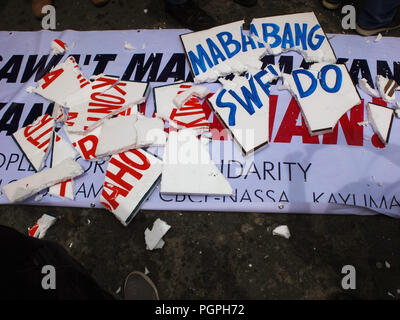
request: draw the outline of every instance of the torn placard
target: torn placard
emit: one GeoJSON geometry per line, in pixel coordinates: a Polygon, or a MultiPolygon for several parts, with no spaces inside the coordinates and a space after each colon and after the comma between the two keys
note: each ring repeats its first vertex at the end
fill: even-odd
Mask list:
{"type": "Polygon", "coordinates": [[[214,82],[221,76],[225,76],[234,73],[239,74],[247,71],[246,66],[239,60],[234,57],[242,50],[242,27],[244,20],[239,21],[219,26],[205,30],[181,35],[180,37],[182,42],[192,71],[194,75],[195,82],[214,82]]]}
{"type": "Polygon", "coordinates": [[[81,157],[85,160],[96,160],[96,153],[98,145],[100,135],[101,131],[101,127],[97,127],[97,128],[84,135],[78,134],[70,133],[65,129],[67,125],[64,125],[65,132],[71,142],[73,146],[79,153],[81,157]]]}
{"type": "Polygon", "coordinates": [[[125,226],[132,220],[139,210],[141,205],[150,195],[160,179],[162,167],[162,161],[148,152],[141,149],[136,149],[112,156],[107,167],[102,193],[99,201],[125,226]]]}
{"type": "Polygon", "coordinates": [[[374,40],[374,42],[379,42],[383,37],[381,33],[379,33],[374,40]]]}
{"type": "Polygon", "coordinates": [[[82,167],[78,163],[71,159],[66,159],[56,166],[52,168],[45,169],[39,172],[8,184],[3,187],[3,190],[10,202],[12,203],[21,201],[51,186],[75,177],[81,175],[84,171],[82,167]]]}
{"type": "Polygon", "coordinates": [[[91,77],[89,85],[85,86],[73,94],[66,97],[64,106],[72,112],[77,112],[82,111],[82,106],[86,106],[84,103],[89,101],[92,94],[96,93],[100,93],[106,91],[112,87],[112,86],[118,82],[119,78],[115,76],[109,76],[101,74],[91,77]]]}
{"type": "Polygon", "coordinates": [[[64,106],[66,97],[70,96],[89,84],[89,82],[80,71],[78,66],[73,57],[70,56],[64,63],[61,63],[56,66],[48,73],[44,77],[38,81],[38,87],[32,91],[51,101],[53,101],[64,106]]]}
{"type": "Polygon", "coordinates": [[[245,155],[254,151],[267,144],[269,140],[269,106],[270,82],[279,76],[279,72],[274,65],[270,65],[265,69],[253,75],[247,73],[246,77],[240,76],[236,76],[231,80],[222,80],[223,86],[209,99],[210,104],[215,112],[230,131],[245,155]]]}
{"type": "Polygon", "coordinates": [[[198,130],[201,132],[209,130],[210,123],[207,118],[202,105],[197,97],[193,97],[186,102],[179,109],[177,108],[172,109],[169,120],[170,120],[170,126],[172,123],[172,127],[176,127],[177,129],[186,128],[190,128],[198,130]]]}
{"type": "Polygon", "coordinates": [[[138,113],[138,117],[135,126],[137,137],[137,144],[139,147],[152,146],[165,146],[167,134],[164,130],[164,123],[162,119],[156,118],[152,118],[146,117],[138,113]]]}
{"type": "Polygon", "coordinates": [[[174,104],[178,109],[180,108],[188,101],[193,97],[197,97],[201,99],[205,98],[210,92],[207,87],[203,86],[200,86],[196,85],[198,86],[193,86],[180,92],[175,96],[173,100],[174,104]]]}
{"type": "MultiPolygon", "coordinates": [[[[55,133],[54,136],[52,147],[51,166],[52,168],[58,165],[63,161],[67,159],[75,160],[79,153],[72,147],[70,143],[63,139],[59,134],[55,133]]],[[[65,181],[54,185],[49,188],[49,194],[56,196],[73,200],[75,196],[75,187],[74,182],[71,178],[65,181]]]]}
{"type": "Polygon", "coordinates": [[[382,143],[387,144],[389,140],[392,125],[394,114],[394,110],[390,108],[372,103],[368,103],[367,108],[368,121],[371,124],[374,131],[378,136],[382,143]]]}
{"type": "Polygon", "coordinates": [[[161,249],[164,245],[165,243],[163,239],[162,239],[164,235],[168,232],[171,227],[170,225],[169,225],[164,221],[158,218],[153,224],[153,225],[152,229],[146,228],[145,233],[145,237],[146,249],[148,250],[161,249]]]}
{"type": "Polygon", "coordinates": [[[301,69],[294,70],[291,75],[285,74],[283,76],[285,85],[288,87],[292,94],[296,99],[299,105],[310,135],[324,134],[332,131],[340,118],[344,114],[353,107],[361,103],[361,100],[345,65],[341,64],[326,64],[318,63],[312,65],[309,70],[301,69]]]}
{"type": "Polygon", "coordinates": [[[363,91],[369,95],[373,97],[379,97],[379,96],[378,92],[369,85],[367,79],[363,78],[359,78],[358,81],[358,87],[363,91]]]}
{"type": "Polygon", "coordinates": [[[161,185],[161,193],[170,194],[186,194],[201,195],[205,194],[224,195],[232,195],[233,190],[229,183],[221,173],[210,158],[208,146],[205,142],[198,139],[196,131],[190,129],[186,129],[176,132],[170,132],[163,157],[163,165],[161,185]]]}
{"type": "Polygon", "coordinates": [[[67,120],[67,116],[62,106],[56,103],[55,103],[53,108],[52,117],[57,123],[61,123],[66,121],[67,120]]]}
{"type": "Polygon", "coordinates": [[[95,154],[96,158],[101,158],[106,156],[123,152],[137,147],[137,135],[136,131],[135,124],[137,120],[137,114],[126,116],[119,116],[105,121],[100,128],[100,134],[98,143],[95,154]]]}
{"type": "Polygon", "coordinates": [[[377,75],[376,80],[376,84],[378,89],[381,96],[384,101],[390,103],[394,103],[395,101],[395,92],[399,87],[398,83],[395,80],[386,78],[380,75],[377,75]]]}
{"type": "Polygon", "coordinates": [[[54,225],[58,218],[51,214],[43,214],[37,221],[34,226],[28,229],[28,232],[29,236],[40,239],[42,239],[45,235],[48,229],[53,225],[54,225]]]}
{"type": "Polygon", "coordinates": [[[157,117],[161,118],[165,120],[169,120],[172,111],[175,107],[173,101],[178,93],[189,88],[191,88],[192,84],[191,82],[186,82],[180,81],[175,83],[162,86],[154,87],[153,89],[153,93],[155,110],[157,117]]]}
{"type": "Polygon", "coordinates": [[[91,94],[89,100],[85,101],[78,105],[75,105],[70,111],[68,115],[67,126],[67,130],[72,133],[83,133],[92,130],[101,124],[106,119],[138,104],[142,103],[146,100],[149,90],[149,84],[145,82],[124,81],[120,81],[116,83],[109,89],[103,92],[96,92],[91,94]]]}
{"type": "Polygon", "coordinates": [[[337,58],[331,46],[313,11],[312,12],[301,13],[261,18],[256,18],[252,20],[250,28],[250,34],[258,41],[262,42],[266,47],[267,53],[275,55],[292,50],[294,50],[302,54],[306,62],[319,62],[336,63],[337,58]]]}
{"type": "Polygon", "coordinates": [[[47,157],[53,137],[53,132],[55,125],[55,120],[47,114],[44,114],[36,119],[33,124],[29,125],[18,130],[12,135],[13,139],[24,154],[34,169],[38,171],[42,169],[47,158],[47,157]]]}
{"type": "Polygon", "coordinates": [[[58,39],[56,39],[52,41],[50,45],[51,47],[51,55],[53,55],[64,54],[67,49],[67,47],[66,43],[58,39]]]}

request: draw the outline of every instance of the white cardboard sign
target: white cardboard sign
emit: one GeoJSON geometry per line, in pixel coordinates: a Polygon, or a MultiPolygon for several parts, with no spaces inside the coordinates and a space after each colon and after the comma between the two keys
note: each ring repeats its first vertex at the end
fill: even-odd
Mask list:
{"type": "Polygon", "coordinates": [[[367,109],[368,121],[372,126],[374,131],[378,136],[382,143],[388,144],[394,116],[394,110],[390,108],[376,104],[372,103],[367,103],[367,109]]]}
{"type": "MultiPolygon", "coordinates": [[[[59,165],[63,161],[67,159],[71,159],[75,160],[79,153],[73,148],[71,144],[62,138],[59,134],[55,133],[54,135],[52,147],[51,166],[52,167],[59,165]]],[[[54,195],[59,197],[73,200],[75,193],[75,188],[73,179],[70,179],[52,186],[49,189],[49,194],[54,195]]]]}
{"type": "Polygon", "coordinates": [[[232,134],[234,139],[239,145],[245,155],[246,155],[269,143],[269,103],[270,81],[279,76],[279,70],[274,65],[268,65],[266,70],[262,70],[255,74],[247,74],[246,77],[240,76],[230,80],[223,80],[224,86],[217,91],[209,100],[214,111],[219,117],[232,134]]]}
{"type": "MultiPolygon", "coordinates": [[[[243,20],[201,31],[185,34],[180,36],[193,73],[195,82],[214,82],[221,76],[225,76],[234,73],[239,74],[248,70],[243,61],[235,58],[242,50],[242,42],[246,42],[249,37],[243,35],[242,30],[243,20]]],[[[250,40],[254,45],[254,42],[251,38],[250,40]]]]}
{"type": "Polygon", "coordinates": [[[141,205],[151,193],[157,184],[160,178],[162,169],[162,161],[148,152],[141,149],[135,149],[112,156],[109,162],[107,169],[100,201],[109,211],[113,213],[118,220],[125,226],[132,220],[139,210],[141,205]]]}
{"type": "Polygon", "coordinates": [[[262,42],[266,47],[267,53],[275,55],[291,50],[295,50],[302,54],[307,62],[319,62],[336,63],[336,56],[331,46],[314,13],[315,12],[308,12],[295,14],[261,18],[254,18],[251,23],[250,32],[257,40],[262,42]]]}
{"type": "Polygon", "coordinates": [[[38,82],[38,87],[32,91],[41,95],[48,100],[53,101],[63,106],[65,105],[65,99],[70,96],[91,83],[82,75],[78,65],[71,55],[64,63],[60,63],[55,67],[41,79],[38,82]]]}
{"type": "Polygon", "coordinates": [[[84,133],[85,131],[89,131],[100,125],[106,119],[129,108],[146,100],[148,93],[149,84],[145,82],[121,81],[116,83],[109,89],[103,92],[91,92],[89,100],[85,101],[78,105],[75,105],[70,111],[68,115],[67,126],[67,130],[72,133],[84,133]]]}
{"type": "Polygon", "coordinates": [[[197,132],[190,129],[185,129],[177,132],[173,131],[170,134],[163,158],[163,166],[161,186],[161,193],[170,194],[186,194],[199,195],[203,194],[212,195],[232,195],[233,191],[231,186],[210,158],[208,147],[208,139],[201,141],[196,137],[197,132]]]}
{"type": "Polygon", "coordinates": [[[345,65],[341,64],[326,64],[318,63],[312,65],[309,70],[303,69],[296,69],[290,75],[284,74],[284,86],[289,89],[298,102],[300,107],[310,135],[324,134],[332,131],[340,118],[344,114],[353,107],[361,103],[361,99],[353,83],[345,65]]]}
{"type": "Polygon", "coordinates": [[[42,169],[46,160],[53,137],[53,132],[55,124],[55,120],[47,114],[43,114],[45,115],[38,117],[34,123],[18,130],[12,136],[18,146],[25,155],[35,170],[38,171],[42,169]]]}

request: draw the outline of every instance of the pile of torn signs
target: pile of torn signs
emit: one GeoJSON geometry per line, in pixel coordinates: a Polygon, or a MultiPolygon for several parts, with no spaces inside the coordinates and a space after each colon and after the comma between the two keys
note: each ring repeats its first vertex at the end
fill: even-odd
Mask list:
{"type": "MultiPolygon", "coordinates": [[[[207,101],[245,155],[249,155],[270,142],[269,98],[271,87],[281,78],[283,89],[288,89],[297,101],[310,134],[315,135],[331,132],[342,115],[362,101],[344,64],[337,64],[334,52],[314,13],[306,13],[253,19],[249,35],[242,31],[243,20],[198,32],[180,35],[196,83],[180,82],[153,88],[155,115],[149,118],[140,113],[137,106],[145,101],[150,91],[148,83],[121,80],[117,77],[100,74],[87,79],[71,56],[56,66],[38,82],[38,87],[28,89],[55,103],[53,114],[41,116],[32,124],[15,132],[13,138],[38,173],[6,185],[3,189],[10,202],[21,201],[48,187],[51,195],[74,199],[73,178],[84,172],[75,160],[78,155],[88,161],[109,160],[100,201],[124,226],[129,223],[161,179],[160,192],[168,194],[193,194],[232,195],[233,189],[211,159],[208,146],[209,122],[202,104],[202,98],[207,101]],[[311,66],[307,69],[296,69],[290,74],[282,73],[278,65],[263,65],[260,59],[267,54],[277,55],[290,50],[298,51],[311,66]],[[152,146],[165,146],[162,160],[145,149],[152,146]],[[212,94],[206,85],[197,84],[218,81],[223,85],[212,94]],[[48,153],[51,152],[51,168],[42,170],[48,153]],[[55,132],[56,123],[63,125],[59,132],[55,132]],[[166,121],[169,126],[168,134],[164,127],[166,121]]],[[[388,142],[394,109],[370,103],[367,108],[369,122],[383,143],[388,142]]],[[[380,92],[376,93],[364,79],[360,79],[359,88],[374,96],[381,95],[386,102],[394,104],[398,84],[391,80],[378,76],[377,85],[380,92]]],[[[55,54],[64,53],[66,46],[57,41],[51,45],[55,54]]]]}

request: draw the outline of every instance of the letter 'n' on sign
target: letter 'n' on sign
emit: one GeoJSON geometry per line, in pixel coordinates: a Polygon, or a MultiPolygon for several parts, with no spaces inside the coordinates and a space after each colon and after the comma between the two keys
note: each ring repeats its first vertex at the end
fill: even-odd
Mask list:
{"type": "Polygon", "coordinates": [[[208,100],[214,111],[230,131],[235,141],[241,148],[244,154],[247,155],[265,145],[269,142],[269,106],[270,82],[279,76],[279,68],[270,64],[265,70],[262,70],[255,74],[246,74],[246,76],[236,76],[231,80],[220,80],[224,85],[208,100]]]}
{"type": "Polygon", "coordinates": [[[336,63],[336,56],[331,46],[314,13],[315,12],[307,12],[294,14],[260,18],[256,18],[252,20],[250,28],[250,34],[264,44],[265,44],[268,54],[276,55],[290,50],[294,50],[302,54],[304,58],[307,62],[319,62],[336,63]]]}

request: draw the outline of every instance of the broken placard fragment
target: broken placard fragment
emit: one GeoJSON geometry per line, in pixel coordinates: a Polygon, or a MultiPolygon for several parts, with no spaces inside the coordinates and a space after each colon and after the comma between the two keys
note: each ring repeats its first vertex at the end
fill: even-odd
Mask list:
{"type": "Polygon", "coordinates": [[[70,109],[69,116],[67,122],[67,130],[72,133],[83,133],[92,130],[103,123],[101,122],[133,106],[144,102],[148,95],[149,84],[145,82],[123,81],[119,81],[110,88],[103,92],[99,92],[91,93],[89,100],[83,102],[70,109]]]}
{"type": "Polygon", "coordinates": [[[63,161],[58,165],[52,168],[45,169],[39,172],[10,183],[4,186],[2,189],[11,203],[22,201],[40,191],[53,185],[70,179],[80,175],[84,172],[83,168],[75,161],[69,158],[63,161]]]}
{"type": "Polygon", "coordinates": [[[171,227],[170,225],[169,225],[164,221],[158,218],[153,224],[153,225],[152,229],[146,228],[145,233],[145,237],[146,249],[148,250],[161,249],[164,245],[165,243],[163,239],[162,239],[164,235],[168,232],[171,227]]]}
{"type": "Polygon", "coordinates": [[[181,107],[189,100],[194,96],[199,98],[202,99],[206,97],[210,92],[207,87],[196,85],[198,86],[193,86],[184,90],[180,92],[174,97],[173,101],[175,105],[178,109],[181,107]]]}
{"type": "MultiPolygon", "coordinates": [[[[75,160],[79,153],[71,146],[71,144],[64,139],[56,132],[54,135],[52,147],[51,166],[52,168],[58,165],[63,161],[67,159],[75,160]]],[[[73,179],[70,179],[54,185],[49,188],[49,194],[56,196],[73,200],[75,195],[75,187],[73,179]]]]}
{"type": "Polygon", "coordinates": [[[337,59],[333,50],[325,33],[322,29],[314,12],[307,12],[305,13],[300,13],[253,19],[250,26],[250,34],[258,41],[262,42],[266,47],[267,53],[277,55],[287,51],[294,50],[300,53],[307,62],[317,62],[336,63],[337,59]]]}
{"type": "Polygon", "coordinates": [[[232,134],[235,140],[241,148],[244,154],[247,155],[263,146],[268,144],[269,138],[269,107],[270,81],[279,77],[279,69],[270,64],[265,70],[262,70],[255,74],[246,74],[246,76],[236,76],[231,80],[222,80],[223,86],[208,100],[214,111],[222,121],[226,127],[232,134]]]}
{"type": "Polygon", "coordinates": [[[35,170],[38,171],[42,169],[45,163],[53,137],[53,132],[55,124],[54,119],[47,114],[44,114],[36,119],[33,123],[16,131],[12,136],[14,140],[35,170]]]}
{"type": "Polygon", "coordinates": [[[157,117],[161,118],[165,120],[169,120],[172,111],[175,107],[173,100],[178,93],[191,87],[193,83],[189,82],[185,82],[181,81],[176,83],[155,87],[153,89],[153,94],[155,110],[157,117]]]}
{"type": "Polygon", "coordinates": [[[118,82],[119,78],[115,76],[109,76],[101,74],[100,75],[92,76],[90,79],[90,84],[81,88],[76,92],[72,95],[67,96],[65,99],[65,107],[69,109],[70,112],[80,112],[85,105],[85,102],[89,101],[92,94],[96,93],[100,93],[106,91],[112,87],[112,86],[118,82]]]}
{"type": "Polygon", "coordinates": [[[391,129],[394,116],[394,110],[390,108],[376,104],[372,103],[368,103],[367,108],[368,121],[371,124],[374,131],[378,136],[382,143],[386,145],[389,140],[391,129]]]}
{"type": "Polygon", "coordinates": [[[164,130],[164,123],[162,119],[156,118],[152,118],[146,117],[140,114],[138,114],[137,120],[135,124],[135,128],[137,136],[137,143],[138,147],[153,146],[165,146],[167,134],[164,130]]]}
{"type": "Polygon", "coordinates": [[[296,69],[289,75],[283,73],[284,82],[292,94],[296,99],[299,105],[310,135],[317,135],[332,132],[336,124],[343,114],[344,114],[353,107],[361,103],[361,99],[353,83],[345,65],[341,64],[328,64],[316,63],[311,66],[309,70],[303,69],[296,69]]]}
{"type": "Polygon", "coordinates": [[[359,78],[358,81],[358,87],[363,91],[369,95],[373,97],[379,97],[379,96],[378,92],[369,85],[367,79],[363,78],[359,78]]]}
{"type": "Polygon", "coordinates": [[[52,117],[57,123],[61,123],[66,121],[67,120],[67,116],[62,106],[56,103],[55,103],[53,108],[52,117]]]}
{"type": "Polygon", "coordinates": [[[211,28],[206,30],[184,34],[180,36],[182,42],[191,68],[194,75],[194,79],[196,83],[205,82],[214,82],[221,76],[225,76],[234,73],[239,74],[247,71],[247,67],[236,57],[242,50],[242,26],[245,21],[241,20],[211,28]]]}
{"type": "Polygon", "coordinates": [[[105,121],[100,128],[101,128],[98,143],[96,150],[96,158],[101,158],[106,156],[123,152],[133,149],[137,147],[137,135],[135,125],[138,116],[134,114],[129,116],[119,116],[105,121]]]}
{"type": "Polygon", "coordinates": [[[78,66],[73,57],[70,56],[64,63],[61,63],[51,69],[43,78],[38,81],[38,87],[32,91],[51,101],[53,101],[61,105],[65,106],[66,97],[70,96],[89,84],[89,82],[80,71],[78,66]]]}
{"type": "Polygon", "coordinates": [[[28,232],[29,236],[40,239],[42,239],[45,235],[48,229],[53,225],[54,225],[57,220],[57,217],[51,214],[43,214],[37,221],[34,226],[28,229],[28,232]]]}
{"type": "Polygon", "coordinates": [[[141,149],[136,149],[112,156],[109,162],[106,172],[102,193],[99,201],[125,226],[132,220],[139,210],[141,205],[149,196],[154,189],[160,179],[162,167],[162,161],[148,152],[141,149]]]}
{"type": "Polygon", "coordinates": [[[161,186],[160,193],[171,194],[186,194],[201,195],[205,194],[224,195],[232,195],[233,190],[229,183],[221,173],[214,163],[210,158],[208,146],[205,142],[198,139],[196,131],[189,129],[185,129],[177,132],[174,131],[170,132],[168,140],[163,157],[163,164],[161,186]]]}
{"type": "Polygon", "coordinates": [[[380,75],[377,75],[376,80],[376,84],[378,89],[381,96],[384,101],[390,103],[394,103],[395,101],[395,92],[399,87],[398,83],[395,80],[386,78],[380,75]]]}
{"type": "Polygon", "coordinates": [[[64,54],[67,49],[67,47],[66,43],[58,39],[56,39],[52,41],[50,45],[51,47],[51,55],[53,55],[64,54]]]}
{"type": "Polygon", "coordinates": [[[84,160],[90,160],[97,161],[96,154],[100,135],[101,131],[101,127],[98,127],[91,131],[85,134],[81,135],[82,134],[69,133],[66,129],[66,125],[64,125],[65,132],[71,142],[73,146],[79,153],[84,160]]]}

